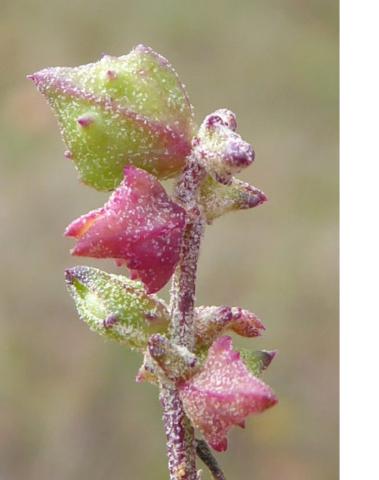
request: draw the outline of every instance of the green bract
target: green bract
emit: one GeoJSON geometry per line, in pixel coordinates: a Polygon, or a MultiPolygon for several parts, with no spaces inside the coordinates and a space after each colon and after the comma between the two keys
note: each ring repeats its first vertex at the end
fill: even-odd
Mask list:
{"type": "Polygon", "coordinates": [[[268,351],[264,350],[260,351],[251,351],[247,349],[243,349],[239,351],[242,360],[246,366],[251,372],[254,376],[260,376],[263,371],[269,366],[276,354],[276,351],[268,351]]]}
{"type": "Polygon", "coordinates": [[[168,320],[168,312],[165,304],[155,296],[147,294],[142,284],[119,275],[108,274],[97,269],[83,266],[79,266],[66,270],[66,281],[68,289],[74,300],[81,319],[87,323],[92,330],[102,335],[120,342],[126,342],[129,346],[137,348],[144,348],[147,344],[148,337],[155,332],[165,330],[168,320]]]}
{"type": "Polygon", "coordinates": [[[119,57],[105,55],[98,62],[73,68],[65,67],[47,68],[29,76],[46,97],[58,118],[64,140],[68,148],[65,156],[72,158],[83,182],[99,190],[113,190],[123,178],[123,166],[130,164],[144,169],[160,178],[167,178],[177,175],[183,168],[186,156],[190,153],[193,131],[193,112],[185,89],[174,70],[166,59],[147,47],[139,45],[127,55],[119,57]]]}

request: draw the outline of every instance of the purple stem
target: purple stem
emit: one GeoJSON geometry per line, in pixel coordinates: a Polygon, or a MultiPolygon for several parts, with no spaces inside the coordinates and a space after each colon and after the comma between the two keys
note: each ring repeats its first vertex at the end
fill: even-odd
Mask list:
{"type": "Polygon", "coordinates": [[[167,446],[168,464],[170,475],[170,480],[197,480],[196,457],[194,430],[190,422],[183,409],[178,391],[175,386],[163,385],[160,392],[160,399],[163,409],[163,420],[167,441],[167,446]]]}
{"type": "MultiPolygon", "coordinates": [[[[186,346],[189,350],[193,350],[194,342],[193,309],[194,311],[196,273],[201,239],[204,229],[205,222],[197,203],[198,189],[200,182],[204,175],[203,169],[194,157],[189,157],[188,163],[176,188],[176,199],[183,205],[187,212],[188,218],[182,245],[181,258],[175,274],[171,294],[171,323],[172,339],[177,345],[186,346]]],[[[194,431],[190,421],[184,411],[177,388],[173,385],[161,385],[160,399],[163,409],[163,419],[167,442],[167,448],[169,464],[170,480],[198,480],[196,465],[196,449],[194,431]]]]}
{"type": "Polygon", "coordinates": [[[181,258],[175,274],[171,294],[172,339],[179,345],[186,346],[189,350],[193,350],[195,338],[193,320],[193,314],[195,298],[197,265],[199,254],[201,239],[204,231],[205,221],[197,202],[199,184],[205,175],[204,171],[195,158],[190,157],[186,168],[176,188],[176,199],[183,205],[187,212],[187,222],[182,245],[181,258]]]}
{"type": "Polygon", "coordinates": [[[199,254],[200,243],[204,228],[204,219],[199,215],[188,222],[185,230],[182,248],[181,260],[174,278],[172,292],[173,298],[171,314],[172,316],[172,339],[179,345],[186,346],[189,350],[193,351],[195,337],[194,333],[193,314],[194,310],[196,281],[197,262],[199,254]]]}
{"type": "Polygon", "coordinates": [[[226,480],[224,475],[216,460],[211,451],[207,443],[203,440],[196,439],[196,451],[198,456],[204,463],[208,468],[211,473],[214,480],[226,480]]]}

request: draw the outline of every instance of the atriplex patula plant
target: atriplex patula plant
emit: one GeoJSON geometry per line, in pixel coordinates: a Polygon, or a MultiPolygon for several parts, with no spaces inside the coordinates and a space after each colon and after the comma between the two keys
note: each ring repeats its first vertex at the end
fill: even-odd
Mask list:
{"type": "Polygon", "coordinates": [[[233,424],[243,427],[247,415],[261,412],[277,403],[276,395],[258,378],[274,357],[274,351],[233,351],[232,338],[224,335],[227,330],[246,337],[257,337],[265,328],[254,314],[238,307],[195,306],[195,284],[200,245],[205,226],[228,211],[250,208],[262,204],[266,199],[262,191],[232,176],[254,162],[253,148],[236,133],[236,117],[230,110],[220,109],[207,116],[199,128],[195,126],[193,111],[185,88],[166,59],[147,47],[139,45],[126,56],[116,57],[105,55],[98,62],[74,68],[47,68],[30,76],[41,93],[46,96],[58,119],[67,149],[65,156],[72,159],[84,183],[98,190],[114,190],[105,205],[74,220],[67,228],[65,234],[78,240],[72,251],[74,255],[113,259],[130,270],[130,278],[106,273],[94,268],[79,266],[66,270],[66,282],[80,316],[94,331],[140,351],[143,355],[142,365],[137,375],[137,382],[148,381],[157,385],[162,406],[171,480],[196,480],[201,477],[196,468],[196,453],[207,465],[215,479],[224,478],[208,445],[218,452],[227,449],[226,433],[233,424]],[[170,306],[155,295],[173,276],[170,306]],[[171,199],[158,180],[172,178],[177,182],[171,199]],[[205,440],[195,440],[194,428],[203,436],[205,440]]]}

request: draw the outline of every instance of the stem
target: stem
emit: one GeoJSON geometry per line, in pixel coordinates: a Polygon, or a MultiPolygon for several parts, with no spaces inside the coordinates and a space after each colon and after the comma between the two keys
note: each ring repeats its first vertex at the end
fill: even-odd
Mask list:
{"type": "Polygon", "coordinates": [[[199,457],[209,469],[211,473],[214,480],[226,480],[224,475],[216,460],[211,451],[207,443],[203,440],[196,439],[196,452],[199,457]]]}
{"type": "Polygon", "coordinates": [[[192,351],[194,347],[194,331],[193,314],[195,298],[195,287],[197,264],[201,239],[204,228],[204,222],[200,215],[192,219],[187,224],[183,240],[181,261],[175,275],[172,291],[173,298],[171,315],[172,323],[172,337],[175,343],[185,346],[192,351]]]}
{"type": "Polygon", "coordinates": [[[184,234],[182,245],[181,258],[174,277],[171,294],[171,305],[172,335],[173,341],[180,345],[186,346],[189,350],[193,350],[194,344],[194,336],[193,313],[195,297],[197,264],[198,260],[201,240],[204,231],[205,221],[198,206],[197,197],[199,185],[205,174],[203,169],[194,157],[191,156],[181,178],[178,183],[175,194],[177,199],[186,209],[188,218],[184,234]]]}
{"type": "Polygon", "coordinates": [[[160,398],[163,409],[163,420],[167,441],[167,446],[168,464],[170,475],[170,480],[197,480],[196,459],[194,436],[194,430],[189,420],[186,416],[182,406],[178,391],[175,386],[161,385],[160,398]]]}
{"type": "MultiPolygon", "coordinates": [[[[181,258],[176,271],[171,290],[171,321],[172,341],[179,345],[185,346],[192,351],[194,346],[194,336],[193,313],[195,298],[196,273],[201,239],[205,223],[197,203],[198,188],[204,174],[203,169],[194,157],[190,156],[188,160],[188,164],[181,177],[176,188],[176,198],[186,209],[188,218],[182,244],[181,258]]],[[[198,480],[196,466],[196,451],[194,431],[190,421],[184,411],[177,388],[171,384],[161,385],[160,397],[163,409],[163,419],[167,441],[167,446],[170,480],[198,480]]]]}

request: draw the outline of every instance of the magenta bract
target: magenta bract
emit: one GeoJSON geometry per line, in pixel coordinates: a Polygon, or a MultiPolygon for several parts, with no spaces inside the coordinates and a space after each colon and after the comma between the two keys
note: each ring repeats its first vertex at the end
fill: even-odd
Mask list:
{"type": "Polygon", "coordinates": [[[140,279],[145,285],[149,293],[156,292],[166,284],[172,275],[179,258],[180,250],[186,219],[186,215],[184,209],[172,201],[156,178],[145,171],[132,166],[127,166],[124,171],[125,177],[121,184],[114,192],[104,207],[94,210],[72,222],[65,231],[65,236],[75,237],[78,241],[72,251],[73,255],[115,259],[118,265],[126,264],[130,270],[134,279],[140,279]]]}
{"type": "Polygon", "coordinates": [[[227,447],[227,432],[233,425],[244,426],[245,418],[250,414],[260,413],[277,403],[277,398],[271,389],[259,379],[251,374],[240,358],[240,353],[233,351],[231,338],[223,336],[216,340],[209,350],[208,357],[202,370],[185,383],[179,385],[181,399],[187,414],[196,428],[200,430],[209,444],[217,451],[224,451],[227,447]]]}

